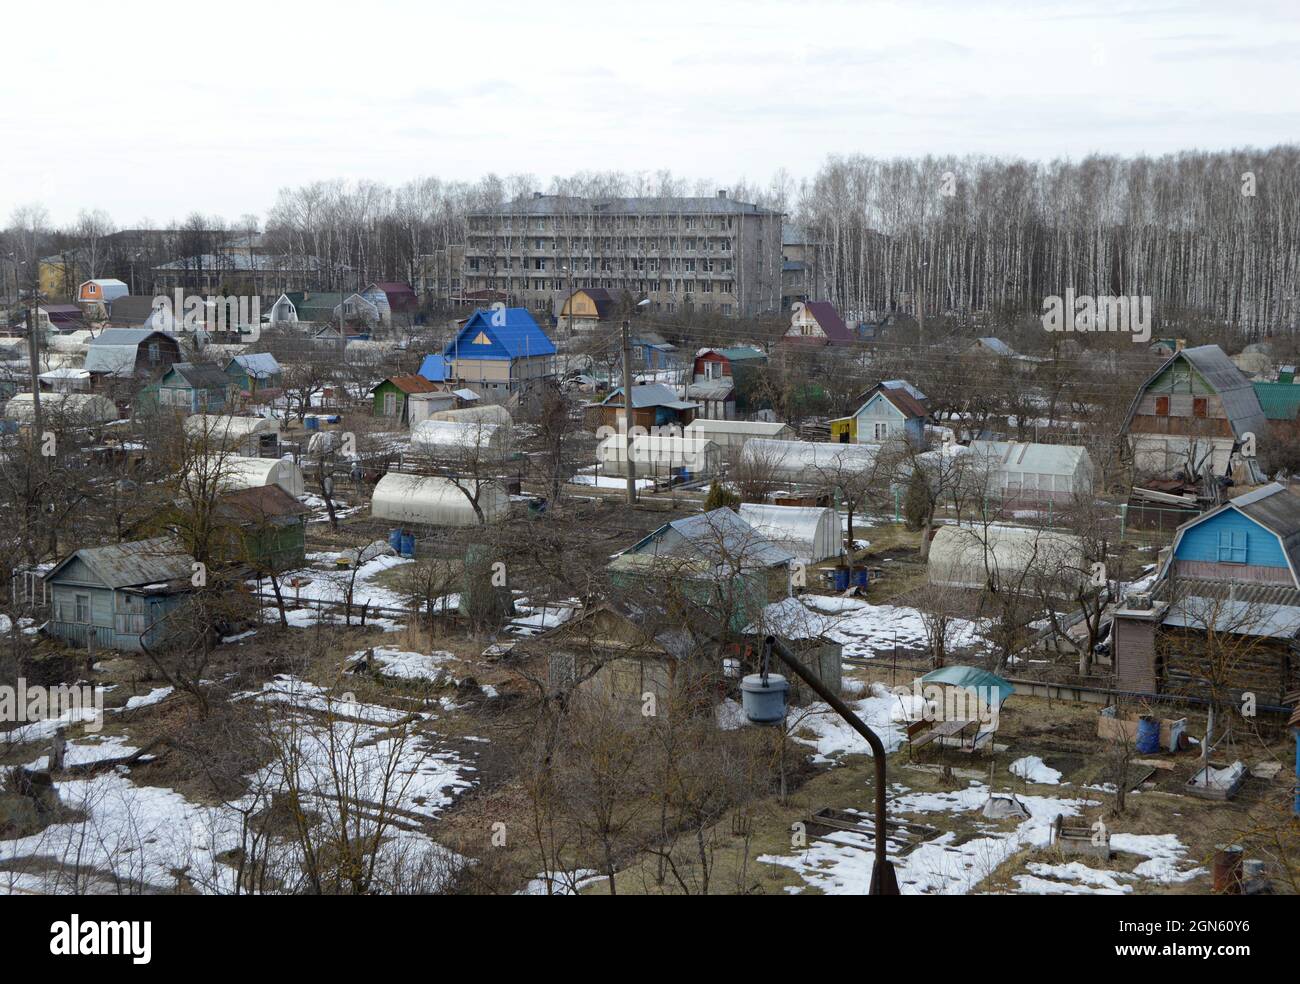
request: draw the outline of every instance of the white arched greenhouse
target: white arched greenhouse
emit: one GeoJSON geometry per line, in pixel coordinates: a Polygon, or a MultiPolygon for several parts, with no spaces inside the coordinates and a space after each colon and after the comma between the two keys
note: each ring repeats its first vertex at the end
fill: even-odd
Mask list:
{"type": "Polygon", "coordinates": [[[721,448],[739,448],[752,439],[787,440],[795,437],[795,431],[787,424],[783,422],[724,420],[697,418],[687,425],[685,435],[711,440],[721,448]]]}
{"type": "Polygon", "coordinates": [[[996,525],[982,526],[946,525],[939,528],[931,543],[928,561],[928,580],[931,585],[982,590],[992,581],[1004,587],[1017,587],[1030,594],[1045,590],[1052,594],[1072,594],[1088,575],[1082,540],[1078,537],[1052,530],[996,525]]]}
{"type": "Polygon", "coordinates": [[[230,456],[219,458],[209,457],[210,474],[218,475],[219,488],[231,491],[274,485],[278,485],[292,496],[299,497],[305,493],[304,475],[300,467],[289,458],[259,458],[230,456]]]}
{"type": "MultiPolygon", "coordinates": [[[[648,478],[659,477],[664,478],[685,471],[690,479],[710,477],[718,472],[721,464],[721,451],[714,442],[698,437],[642,434],[633,437],[630,443],[630,455],[638,477],[648,478]]],[[[624,434],[614,434],[602,441],[595,450],[600,473],[613,476],[626,476],[629,453],[629,443],[624,434]]]]}
{"type": "Polygon", "coordinates": [[[741,503],[738,514],[763,536],[804,562],[816,563],[840,555],[842,539],[838,514],[834,509],[823,507],[786,506],[766,504],[741,503]]]}
{"type": "Polygon", "coordinates": [[[431,414],[429,419],[434,420],[474,423],[480,422],[499,425],[508,429],[513,425],[513,419],[510,413],[504,406],[492,404],[486,406],[437,411],[431,414]]]}
{"type": "Polygon", "coordinates": [[[878,445],[773,440],[756,438],[745,442],[741,455],[741,463],[777,481],[816,485],[824,484],[838,475],[857,471],[866,472],[874,466],[879,449],[878,445]]]}
{"type": "Polygon", "coordinates": [[[510,432],[503,426],[482,421],[459,421],[428,419],[418,423],[411,429],[411,447],[414,451],[445,458],[465,458],[504,457],[508,448],[510,432]]]}
{"type": "MultiPolygon", "coordinates": [[[[449,479],[389,472],[375,486],[372,497],[371,512],[373,518],[395,523],[434,526],[472,527],[480,523],[469,497],[449,479]]],[[[471,496],[477,491],[478,504],[486,523],[496,522],[508,516],[510,500],[505,491],[495,483],[465,480],[464,484],[471,496]]]]}
{"type": "Polygon", "coordinates": [[[278,438],[280,428],[278,420],[271,418],[244,416],[195,414],[187,417],[184,423],[185,436],[192,442],[201,442],[216,450],[226,450],[234,448],[255,452],[264,440],[274,443],[278,438]]]}
{"type": "MultiPolygon", "coordinates": [[[[120,418],[114,402],[103,396],[95,394],[42,392],[39,398],[43,414],[60,416],[71,423],[87,426],[108,423],[120,418]]],[[[34,402],[32,393],[19,393],[12,397],[5,406],[4,415],[6,419],[27,423],[34,421],[34,402]]]]}

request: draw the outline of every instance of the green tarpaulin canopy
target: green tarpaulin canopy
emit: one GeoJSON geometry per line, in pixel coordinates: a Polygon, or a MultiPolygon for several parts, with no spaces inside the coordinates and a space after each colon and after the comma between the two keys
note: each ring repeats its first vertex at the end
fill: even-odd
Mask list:
{"type": "Polygon", "coordinates": [[[992,694],[995,690],[998,694],[997,702],[999,705],[1014,693],[1014,686],[1006,680],[990,672],[970,666],[945,666],[921,677],[921,682],[958,687],[973,690],[981,694],[992,694]]]}

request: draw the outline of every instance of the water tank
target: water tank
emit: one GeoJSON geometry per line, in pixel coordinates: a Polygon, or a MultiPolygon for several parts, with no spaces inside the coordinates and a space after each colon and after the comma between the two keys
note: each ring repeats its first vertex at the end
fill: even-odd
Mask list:
{"type": "Polygon", "coordinates": [[[751,674],[744,677],[741,683],[742,703],[746,716],[752,723],[775,723],[784,719],[789,687],[789,683],[782,675],[769,673],[765,680],[762,674],[751,674]]]}

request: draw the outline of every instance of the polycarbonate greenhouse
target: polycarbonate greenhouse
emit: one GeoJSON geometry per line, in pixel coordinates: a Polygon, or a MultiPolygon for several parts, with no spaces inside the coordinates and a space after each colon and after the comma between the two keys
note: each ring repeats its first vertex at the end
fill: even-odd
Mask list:
{"type": "Polygon", "coordinates": [[[807,484],[819,484],[839,473],[855,470],[868,471],[873,467],[879,450],[877,445],[773,440],[756,438],[745,442],[741,455],[742,463],[765,472],[774,480],[807,484]]]}
{"type": "Polygon", "coordinates": [[[279,421],[271,418],[239,416],[194,414],[185,419],[184,428],[186,436],[193,441],[203,440],[213,447],[224,449],[240,447],[258,442],[262,435],[279,435],[279,421]]]}
{"type": "Polygon", "coordinates": [[[718,472],[721,461],[721,451],[714,442],[697,437],[660,435],[639,435],[632,438],[629,446],[624,434],[614,434],[607,438],[597,447],[596,454],[601,473],[613,476],[626,476],[629,453],[638,477],[666,477],[685,471],[691,479],[710,477],[718,472]]]}
{"type": "Polygon", "coordinates": [[[430,415],[430,420],[437,420],[470,423],[480,422],[498,425],[509,429],[512,425],[513,420],[508,410],[503,406],[492,404],[486,406],[437,411],[430,415]]]}
{"type": "Polygon", "coordinates": [[[794,430],[787,424],[783,422],[724,420],[697,418],[685,427],[685,435],[711,440],[721,448],[738,448],[753,439],[785,440],[795,436],[794,430]]]}
{"type": "MultiPolygon", "coordinates": [[[[42,392],[40,396],[42,413],[62,416],[74,422],[90,425],[107,423],[118,419],[118,412],[113,402],[104,396],[94,394],[42,392]]],[[[4,415],[6,419],[27,423],[34,421],[34,402],[32,393],[19,393],[12,397],[5,406],[4,415]]]]}
{"type": "Polygon", "coordinates": [[[420,422],[411,429],[411,446],[414,451],[445,458],[465,458],[504,457],[508,448],[509,430],[502,425],[479,421],[429,419],[420,422]]]}
{"type": "Polygon", "coordinates": [[[217,475],[220,488],[231,491],[273,485],[278,485],[292,496],[299,497],[305,493],[304,474],[299,466],[288,458],[259,458],[228,456],[220,459],[210,458],[209,473],[217,475]]]}
{"type": "Polygon", "coordinates": [[[1033,594],[1045,588],[1052,594],[1071,593],[1089,573],[1085,560],[1082,540],[1078,537],[1053,530],[999,525],[977,526],[946,525],[939,528],[931,543],[928,562],[928,580],[933,585],[980,590],[992,583],[1004,588],[1017,588],[1033,594]]]}
{"type": "Polygon", "coordinates": [[[763,536],[805,562],[815,563],[840,555],[842,538],[838,514],[831,508],[744,503],[739,506],[739,515],[763,536]]]}
{"type": "MultiPolygon", "coordinates": [[[[377,483],[372,496],[371,513],[373,518],[400,524],[464,527],[479,525],[479,520],[468,495],[447,478],[388,473],[377,483]]],[[[477,491],[478,504],[486,522],[495,522],[509,516],[509,497],[499,485],[485,482],[477,485],[468,479],[463,484],[472,496],[477,491]]]]}

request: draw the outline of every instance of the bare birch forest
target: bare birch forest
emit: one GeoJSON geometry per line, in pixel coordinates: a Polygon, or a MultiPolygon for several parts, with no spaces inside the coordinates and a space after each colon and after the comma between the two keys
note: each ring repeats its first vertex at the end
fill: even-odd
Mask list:
{"type": "Polygon", "coordinates": [[[725,186],[735,198],[785,211],[808,239],[823,245],[819,292],[848,314],[912,307],[918,290],[925,312],[948,313],[1039,311],[1044,297],[1072,287],[1082,294],[1150,295],[1161,321],[1192,312],[1253,334],[1294,323],[1300,252],[1300,147],[1282,145],[1265,151],[1189,152],[1155,158],[1090,157],[1078,162],[1041,163],[972,157],[881,160],[863,156],[829,158],[813,179],[797,185],[782,171],[767,185],[684,180],[670,175],[582,174],[545,185],[526,175],[486,178],[472,185],[427,178],[393,190],[377,185],[314,185],[282,192],[267,222],[288,251],[301,251],[363,271],[361,278],[404,275],[417,256],[463,240],[466,213],[537,191],[594,196],[711,194],[725,186]]]}
{"type": "MultiPolygon", "coordinates": [[[[1249,337],[1295,324],[1300,246],[1300,146],[1282,145],[1260,151],[1188,152],[1152,158],[1103,156],[1047,163],[978,157],[878,159],[859,155],[829,158],[812,178],[798,183],[782,169],[766,184],[684,179],[669,173],[592,172],[543,182],[531,175],[488,175],[473,183],[424,177],[394,188],[384,183],[329,181],[282,189],[265,217],[266,247],[319,270],[322,289],[380,280],[415,280],[419,257],[465,241],[467,215],[536,192],[596,197],[710,195],[725,187],[733,198],[781,210],[806,241],[817,243],[817,294],[854,317],[921,306],[925,314],[1008,316],[1041,311],[1044,297],[1072,288],[1083,295],[1151,295],[1157,324],[1192,316],[1233,327],[1249,337]]],[[[195,214],[175,225],[180,253],[207,253],[225,233],[244,234],[257,225],[250,215],[231,223],[195,214]]],[[[77,228],[45,231],[64,245],[82,244],[77,228]]],[[[9,233],[20,236],[33,211],[20,210],[9,233]]],[[[99,236],[108,218],[94,211],[99,236]]]]}

